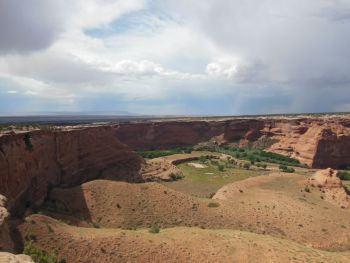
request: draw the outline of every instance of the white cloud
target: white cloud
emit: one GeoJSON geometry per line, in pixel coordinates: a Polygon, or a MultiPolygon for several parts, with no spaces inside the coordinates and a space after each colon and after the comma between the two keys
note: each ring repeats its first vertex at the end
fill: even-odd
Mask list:
{"type": "Polygon", "coordinates": [[[238,69],[238,63],[234,61],[230,61],[220,60],[220,61],[209,63],[206,68],[206,71],[209,76],[218,77],[223,77],[229,79],[233,79],[237,73],[238,69]]]}
{"type": "Polygon", "coordinates": [[[15,90],[8,90],[7,93],[10,94],[16,94],[18,92],[15,90]]]}

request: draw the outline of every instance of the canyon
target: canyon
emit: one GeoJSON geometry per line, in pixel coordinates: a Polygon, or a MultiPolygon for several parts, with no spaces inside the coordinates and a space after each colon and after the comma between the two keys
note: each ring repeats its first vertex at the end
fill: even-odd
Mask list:
{"type": "Polygon", "coordinates": [[[233,119],[214,121],[200,121],[196,120],[174,121],[162,121],[125,124],[115,126],[116,136],[120,141],[135,150],[168,149],[173,147],[191,145],[195,145],[207,142],[211,142],[215,145],[223,145],[233,143],[243,147],[262,147],[269,151],[292,157],[313,168],[341,168],[350,165],[350,117],[304,118],[261,118],[233,119]]]}
{"type": "MultiPolygon", "coordinates": [[[[234,213],[226,203],[226,199],[236,198],[237,192],[229,198],[224,187],[212,199],[219,200],[220,208],[214,213],[208,211],[208,201],[197,200],[156,185],[146,185],[153,191],[143,189],[142,184],[151,181],[170,181],[172,174],[181,175],[176,166],[178,160],[170,161],[164,159],[144,160],[136,151],[167,149],[182,146],[194,146],[209,145],[218,146],[233,145],[241,147],[255,147],[294,158],[311,168],[345,168],[350,166],[350,118],[346,116],[310,117],[300,116],[296,117],[282,117],[199,119],[193,118],[169,120],[150,120],[117,124],[62,126],[52,130],[34,129],[28,131],[18,130],[7,131],[0,133],[0,251],[18,252],[16,220],[24,218],[29,211],[37,211],[47,200],[54,201],[56,206],[64,204],[64,209],[71,211],[100,226],[110,228],[131,227],[139,218],[133,214],[134,208],[146,199],[150,206],[161,205],[165,201],[174,208],[164,208],[142,219],[138,226],[145,227],[153,222],[160,222],[162,227],[187,226],[201,226],[211,228],[227,228],[238,229],[247,222],[252,211],[248,210],[241,215],[234,213]],[[124,209],[114,211],[108,207],[113,200],[113,193],[124,193],[121,204],[124,209]],[[195,206],[201,212],[187,218],[186,212],[195,206]],[[171,215],[171,209],[182,218],[178,223],[171,215]],[[229,222],[232,217],[239,218],[239,222],[229,222]],[[132,195],[136,196],[133,202],[128,200],[132,195]],[[127,208],[127,216],[120,213],[127,208]],[[103,196],[108,190],[110,195],[103,196]],[[113,185],[107,181],[116,181],[113,185]],[[157,199],[164,194],[162,200],[157,199]],[[129,190],[132,194],[126,194],[129,190]]],[[[282,235],[276,230],[262,231],[279,238],[286,236],[296,242],[303,243],[304,239],[293,233],[297,230],[291,228],[282,235]]],[[[310,237],[307,241],[318,248],[332,248],[327,242],[320,242],[310,237]]],[[[262,232],[259,224],[252,223],[242,228],[258,234],[262,232]]],[[[268,230],[270,224],[275,224],[274,219],[267,217],[263,223],[268,230]]],[[[303,208],[300,204],[286,198],[285,202],[303,208]]],[[[233,185],[233,189],[245,189],[246,185],[242,186],[233,185]]],[[[328,217],[322,217],[323,223],[327,227],[328,217]]],[[[142,205],[140,210],[148,210],[149,206],[142,205]]],[[[345,191],[340,194],[348,202],[345,191]]],[[[339,245],[343,250],[348,245],[344,243],[339,245]]],[[[22,229],[27,229],[29,225],[25,223],[22,229]]],[[[86,226],[78,220],[76,224],[86,226]]],[[[34,221],[47,220],[34,218],[34,221]]],[[[337,236],[343,235],[337,230],[337,236]]],[[[343,234],[344,240],[349,237],[343,234]]],[[[264,181],[268,179],[258,179],[264,181]]]]}

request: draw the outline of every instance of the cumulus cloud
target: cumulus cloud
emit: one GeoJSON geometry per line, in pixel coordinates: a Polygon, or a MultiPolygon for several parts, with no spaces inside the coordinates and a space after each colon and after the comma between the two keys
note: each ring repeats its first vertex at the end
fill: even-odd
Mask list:
{"type": "Polygon", "coordinates": [[[119,16],[128,12],[134,11],[143,7],[144,0],[115,1],[109,0],[94,1],[96,0],[79,0],[75,1],[61,0],[28,0],[24,1],[18,0],[2,0],[0,3],[0,34],[1,38],[0,45],[0,53],[26,52],[44,49],[48,47],[65,31],[78,31],[87,28],[103,26],[107,25],[119,16]]]}

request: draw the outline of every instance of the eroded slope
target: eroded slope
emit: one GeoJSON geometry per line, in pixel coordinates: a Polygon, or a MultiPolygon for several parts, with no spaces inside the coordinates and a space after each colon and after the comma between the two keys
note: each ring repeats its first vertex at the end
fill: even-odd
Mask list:
{"type": "Polygon", "coordinates": [[[100,180],[87,183],[73,189],[56,189],[52,191],[51,198],[56,208],[62,215],[62,211],[70,215],[74,215],[84,221],[89,221],[100,227],[133,229],[147,227],[157,224],[164,228],[178,226],[195,226],[214,229],[235,229],[281,237],[318,248],[342,250],[350,249],[350,223],[348,219],[350,215],[349,209],[343,209],[323,199],[324,193],[318,188],[314,188],[309,192],[305,192],[304,177],[300,175],[277,175],[258,177],[224,186],[214,197],[215,200],[195,198],[175,191],[156,183],[140,184],[136,185],[119,182],[112,182],[100,180]]]}
{"type": "Polygon", "coordinates": [[[19,227],[23,238],[35,237],[39,245],[46,250],[51,251],[57,248],[60,252],[59,256],[69,262],[243,262],[296,262],[332,262],[341,263],[350,262],[350,254],[338,252],[334,253],[314,249],[286,240],[245,232],[229,230],[206,230],[195,228],[176,228],[161,230],[160,234],[152,234],[144,230],[132,231],[113,229],[98,229],[73,227],[41,215],[32,215],[19,227]]]}

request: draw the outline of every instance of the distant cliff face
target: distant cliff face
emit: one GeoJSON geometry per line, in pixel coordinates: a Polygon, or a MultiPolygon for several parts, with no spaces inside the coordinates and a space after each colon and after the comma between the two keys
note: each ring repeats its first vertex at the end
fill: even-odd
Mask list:
{"type": "Polygon", "coordinates": [[[0,193],[8,198],[7,207],[12,214],[22,213],[26,208],[42,202],[45,198],[50,187],[61,185],[71,186],[97,178],[110,178],[132,182],[142,181],[138,173],[142,159],[128,147],[120,143],[115,137],[113,128],[109,126],[87,128],[56,132],[36,131],[26,133],[1,135],[0,140],[0,193]]]}
{"type": "Polygon", "coordinates": [[[234,120],[230,121],[184,121],[162,122],[145,123],[125,124],[119,125],[115,127],[116,133],[116,137],[122,142],[136,150],[165,149],[180,146],[193,145],[211,140],[215,140],[219,144],[235,141],[244,138],[251,140],[255,139],[260,136],[260,131],[264,126],[264,122],[260,120],[234,120]]]}
{"type": "Polygon", "coordinates": [[[268,146],[267,150],[295,158],[308,165],[315,168],[326,168],[328,167],[337,168],[350,165],[350,121],[347,119],[335,118],[336,119],[318,118],[312,119],[308,118],[292,119],[239,119],[224,121],[183,121],[125,124],[114,127],[117,139],[136,150],[166,149],[179,146],[194,145],[205,142],[212,141],[219,145],[234,142],[243,146],[250,145],[261,146],[265,140],[269,142],[264,146],[268,146]]]}

